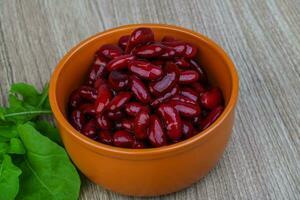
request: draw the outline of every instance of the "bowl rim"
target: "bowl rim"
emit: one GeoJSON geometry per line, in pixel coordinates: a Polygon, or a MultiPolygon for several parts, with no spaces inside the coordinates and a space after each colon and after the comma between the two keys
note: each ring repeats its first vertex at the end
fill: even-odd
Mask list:
{"type": "Polygon", "coordinates": [[[161,24],[144,23],[142,24],[135,24],[125,25],[110,29],[103,32],[100,32],[82,41],[66,53],[60,61],[51,76],[49,90],[49,97],[50,105],[56,120],[65,128],[68,135],[72,136],[86,146],[97,153],[101,153],[105,155],[118,156],[116,157],[125,156],[129,156],[140,157],[141,159],[145,159],[149,156],[160,156],[182,151],[195,145],[204,140],[213,134],[214,129],[222,124],[222,123],[234,109],[237,102],[239,85],[237,72],[232,61],[225,51],[217,44],[206,36],[191,30],[181,27],[173,25],[161,24]],[[156,148],[138,149],[132,149],[116,147],[104,144],[93,140],[81,134],[75,129],[73,128],[60,110],[57,100],[56,95],[57,81],[66,62],[80,49],[89,43],[103,36],[126,29],[134,29],[139,27],[160,28],[182,32],[197,38],[208,45],[215,52],[221,56],[229,70],[231,78],[231,94],[228,103],[223,112],[213,124],[199,134],[197,134],[190,138],[174,144],[156,148]]]}

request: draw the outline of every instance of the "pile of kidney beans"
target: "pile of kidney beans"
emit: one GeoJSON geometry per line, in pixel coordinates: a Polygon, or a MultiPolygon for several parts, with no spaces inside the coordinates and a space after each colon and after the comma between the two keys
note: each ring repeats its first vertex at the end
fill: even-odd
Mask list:
{"type": "Polygon", "coordinates": [[[160,42],[154,40],[154,34],[150,28],[138,28],[129,35],[122,36],[117,44],[105,44],[97,51],[85,84],[72,92],[69,98],[69,119],[74,128],[86,136],[100,142],[110,145],[127,148],[141,148],[158,147],[178,142],[191,137],[210,126],[220,115],[223,110],[223,97],[220,89],[210,86],[203,70],[195,59],[198,50],[194,45],[167,35],[160,42]]]}

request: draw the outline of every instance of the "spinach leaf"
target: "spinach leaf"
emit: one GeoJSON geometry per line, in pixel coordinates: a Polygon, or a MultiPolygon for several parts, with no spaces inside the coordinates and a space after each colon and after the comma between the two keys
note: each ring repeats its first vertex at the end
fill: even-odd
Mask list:
{"type": "Polygon", "coordinates": [[[8,151],[9,154],[25,154],[25,149],[20,139],[18,138],[11,138],[8,151]]]}
{"type": "Polygon", "coordinates": [[[37,131],[38,131],[45,136],[46,136],[53,141],[62,146],[63,145],[59,134],[58,130],[48,122],[44,120],[39,120],[41,121],[37,121],[34,126],[37,131]]]}
{"type": "Polygon", "coordinates": [[[0,156],[6,154],[9,148],[9,146],[8,142],[0,142],[0,156]]]}
{"type": "Polygon", "coordinates": [[[10,156],[8,155],[4,155],[2,163],[0,165],[0,192],[1,196],[0,198],[4,200],[14,200],[19,190],[19,177],[21,173],[21,170],[13,164],[10,156]]]}
{"type": "Polygon", "coordinates": [[[25,147],[26,151],[23,161],[19,165],[23,173],[20,178],[20,191],[16,199],[29,200],[37,200],[42,199],[53,200],[51,199],[70,200],[77,199],[79,194],[80,184],[80,178],[75,168],[70,161],[64,149],[41,134],[30,124],[18,125],[19,135],[25,147]]]}

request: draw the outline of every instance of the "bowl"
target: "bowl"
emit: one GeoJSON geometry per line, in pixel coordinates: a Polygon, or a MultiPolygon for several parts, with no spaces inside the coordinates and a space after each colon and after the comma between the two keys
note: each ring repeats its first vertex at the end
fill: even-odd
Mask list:
{"type": "Polygon", "coordinates": [[[51,107],[64,145],[70,157],[79,170],[93,182],[117,193],[134,196],[155,196],[179,191],[191,185],[207,174],[216,164],[222,155],[231,134],[234,120],[234,113],[238,96],[238,78],[234,65],[226,53],[214,42],[201,34],[177,26],[158,24],[133,24],[111,29],[97,34],[81,42],[67,53],[58,64],[51,77],[49,95],[51,107]],[[197,57],[207,73],[212,85],[219,86],[223,93],[225,102],[225,108],[222,114],[210,127],[191,138],[175,144],[158,148],[142,149],[128,149],[109,146],[92,140],[79,133],[68,123],[66,110],[69,94],[84,81],[94,57],[94,53],[98,50],[101,45],[109,43],[117,43],[120,36],[129,34],[138,27],[148,27],[152,29],[155,35],[155,40],[159,40],[166,35],[170,35],[196,45],[199,49],[197,57]]]}

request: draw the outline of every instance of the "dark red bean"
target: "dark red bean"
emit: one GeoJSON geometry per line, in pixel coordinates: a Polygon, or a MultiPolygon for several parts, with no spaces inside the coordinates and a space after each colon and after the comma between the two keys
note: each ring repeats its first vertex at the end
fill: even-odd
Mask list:
{"type": "Polygon", "coordinates": [[[131,90],[134,95],[137,99],[143,103],[147,103],[150,102],[151,98],[150,94],[145,85],[137,76],[130,76],[131,86],[131,90]]]}
{"type": "Polygon", "coordinates": [[[80,110],[85,114],[90,115],[94,115],[96,114],[96,110],[94,104],[93,104],[85,103],[87,104],[83,104],[79,106],[79,110],[80,110]]]}
{"type": "Polygon", "coordinates": [[[128,148],[132,147],[134,140],[133,136],[128,132],[123,130],[119,130],[114,133],[113,140],[114,145],[118,147],[128,148]]]}
{"type": "Polygon", "coordinates": [[[89,73],[88,78],[88,83],[89,85],[93,85],[94,82],[98,79],[105,76],[107,74],[107,70],[106,66],[108,61],[104,56],[100,55],[96,57],[94,62],[89,73]]]}
{"type": "Polygon", "coordinates": [[[164,61],[160,60],[155,60],[151,62],[152,64],[157,66],[161,68],[163,67],[164,63],[164,61]]]}
{"type": "Polygon", "coordinates": [[[114,128],[117,130],[119,130],[123,128],[122,125],[121,121],[116,121],[114,124],[114,128]]]}
{"type": "Polygon", "coordinates": [[[131,93],[129,92],[121,92],[117,94],[110,102],[107,106],[107,109],[110,111],[115,112],[122,108],[130,99],[131,97],[131,93]]]}
{"type": "Polygon", "coordinates": [[[164,46],[163,46],[159,44],[149,44],[151,45],[146,45],[139,47],[138,47],[134,50],[134,54],[139,57],[144,58],[155,58],[163,54],[165,49],[164,46]]]}
{"type": "Polygon", "coordinates": [[[175,58],[174,61],[175,64],[181,67],[186,68],[190,67],[190,65],[189,61],[188,61],[183,57],[179,57],[181,58],[175,58]]]}
{"type": "Polygon", "coordinates": [[[109,103],[112,97],[112,93],[110,89],[107,84],[102,84],[98,89],[98,96],[95,104],[96,112],[98,113],[102,113],[105,109],[106,107],[109,103]]]}
{"type": "Polygon", "coordinates": [[[86,86],[81,86],[78,91],[80,95],[83,99],[85,99],[89,101],[95,101],[97,99],[97,95],[98,93],[96,89],[92,87],[86,86]]]}
{"type": "Polygon", "coordinates": [[[105,84],[107,84],[107,81],[102,78],[98,78],[94,83],[94,88],[98,89],[100,86],[100,85],[105,84]]]}
{"type": "Polygon", "coordinates": [[[199,80],[204,82],[205,80],[206,82],[206,75],[204,71],[200,65],[194,60],[190,60],[191,68],[197,71],[199,75],[199,80]]]}
{"type": "Polygon", "coordinates": [[[161,96],[160,96],[153,101],[152,101],[150,105],[154,107],[158,106],[159,104],[164,102],[166,101],[175,95],[179,93],[179,88],[176,84],[172,89],[161,96]]]}
{"type": "Polygon", "coordinates": [[[76,108],[81,104],[82,100],[80,93],[79,95],[79,90],[77,89],[75,90],[71,93],[71,94],[69,98],[69,105],[72,109],[76,108]]]}
{"type": "Polygon", "coordinates": [[[125,105],[125,110],[127,114],[131,116],[135,116],[142,110],[146,110],[148,113],[149,111],[148,107],[145,106],[137,102],[130,102],[125,105]]]}
{"type": "Polygon", "coordinates": [[[131,61],[128,65],[128,69],[133,73],[140,77],[141,78],[149,80],[154,80],[162,76],[162,72],[161,68],[150,63],[151,62],[140,61],[134,60],[136,61],[131,61]]]}
{"type": "Polygon", "coordinates": [[[159,119],[156,115],[152,115],[150,118],[150,123],[148,131],[148,139],[150,142],[152,146],[157,147],[163,146],[167,144],[166,139],[166,134],[165,136],[163,125],[159,119]]]}
{"type": "Polygon", "coordinates": [[[222,104],[222,94],[219,88],[214,88],[210,90],[203,93],[200,98],[200,102],[203,107],[208,109],[212,109],[222,104]]]}
{"type": "Polygon", "coordinates": [[[196,92],[192,89],[188,87],[185,87],[180,90],[180,95],[184,96],[196,102],[198,101],[199,95],[197,94],[200,94],[196,92]]]}
{"type": "Polygon", "coordinates": [[[184,55],[185,57],[190,59],[195,57],[197,53],[197,49],[194,45],[187,43],[186,43],[185,47],[186,45],[186,47],[184,55]]]}
{"type": "Polygon", "coordinates": [[[108,119],[109,118],[113,120],[117,120],[120,119],[124,117],[124,113],[121,111],[119,110],[115,112],[110,112],[112,111],[107,112],[108,119]]]}
{"type": "Polygon", "coordinates": [[[113,143],[113,137],[111,133],[109,131],[105,130],[102,130],[98,133],[100,142],[104,143],[105,144],[112,145],[113,143]]]}
{"type": "Polygon", "coordinates": [[[187,103],[195,105],[197,104],[197,102],[189,98],[179,94],[174,96],[170,99],[172,100],[179,101],[185,103],[187,103]]]}
{"type": "Polygon", "coordinates": [[[164,94],[172,88],[174,87],[174,86],[178,81],[179,77],[179,73],[180,73],[177,67],[174,63],[170,62],[168,62],[166,66],[166,72],[164,76],[160,79],[156,81],[150,83],[149,86],[150,92],[156,96],[160,96],[164,94]]]}
{"type": "Polygon", "coordinates": [[[135,149],[141,149],[145,148],[145,147],[144,143],[136,139],[134,139],[134,141],[132,145],[132,148],[135,149]]]}
{"type": "Polygon", "coordinates": [[[84,125],[86,120],[85,119],[83,113],[79,110],[74,110],[71,114],[71,118],[70,118],[72,126],[76,129],[80,131],[80,129],[81,131],[84,125]]]}
{"type": "Polygon", "coordinates": [[[178,140],[181,138],[182,134],[182,124],[180,116],[178,112],[172,105],[165,103],[163,104],[161,104],[158,109],[158,112],[164,121],[165,123],[168,136],[171,140],[178,140]]]}
{"type": "Polygon", "coordinates": [[[120,56],[115,58],[108,63],[107,66],[106,66],[109,71],[118,70],[124,69],[127,68],[128,64],[128,62],[134,60],[135,58],[135,56],[131,55],[122,55],[120,56]]]}
{"type": "Polygon", "coordinates": [[[112,126],[111,122],[107,115],[99,114],[96,116],[96,119],[97,125],[100,129],[105,130],[110,130],[112,126]]]}
{"type": "Polygon", "coordinates": [[[170,36],[164,36],[161,41],[162,42],[171,42],[176,40],[174,37],[170,36]]]}
{"type": "Polygon", "coordinates": [[[165,47],[164,53],[162,55],[158,56],[163,59],[171,59],[175,57],[176,53],[177,52],[173,49],[168,47],[166,49],[165,47]]]}
{"type": "Polygon", "coordinates": [[[201,121],[202,119],[201,115],[194,117],[191,122],[192,122],[192,123],[195,128],[199,128],[200,126],[201,121]]]}
{"type": "Polygon", "coordinates": [[[125,50],[129,40],[130,36],[131,35],[125,35],[121,37],[120,36],[118,43],[119,47],[123,50],[125,50]]]}
{"type": "Polygon", "coordinates": [[[94,138],[96,135],[96,123],[95,119],[92,119],[86,123],[83,127],[81,133],[82,131],[82,134],[90,138],[94,138]]]}
{"type": "Polygon", "coordinates": [[[180,72],[179,81],[180,84],[189,84],[195,82],[199,79],[199,76],[197,72],[193,70],[185,70],[180,72]]]}
{"type": "Polygon", "coordinates": [[[123,119],[121,122],[121,127],[125,130],[131,132],[134,130],[134,121],[129,119],[123,119]]]}
{"type": "Polygon", "coordinates": [[[192,88],[199,94],[199,96],[203,95],[201,94],[204,93],[206,90],[203,84],[199,83],[200,82],[196,82],[192,84],[192,88]]]}
{"type": "Polygon", "coordinates": [[[206,129],[207,128],[214,122],[215,122],[218,117],[222,114],[223,110],[223,106],[218,106],[211,110],[211,111],[201,122],[201,126],[202,130],[206,129]]]}
{"type": "Polygon", "coordinates": [[[191,122],[184,120],[182,120],[182,130],[183,138],[187,139],[193,137],[196,133],[196,132],[191,122]]]}
{"type": "Polygon", "coordinates": [[[129,82],[129,79],[127,74],[123,72],[119,71],[112,71],[109,76],[108,81],[109,79],[109,83],[112,88],[116,90],[121,90],[126,88],[129,82]]]}
{"type": "Polygon", "coordinates": [[[117,57],[122,55],[123,52],[121,48],[115,45],[111,44],[107,44],[105,45],[104,45],[100,48],[98,52],[104,56],[109,59],[113,59],[117,57]]]}
{"type": "Polygon", "coordinates": [[[173,49],[174,51],[175,49],[175,55],[178,56],[183,56],[185,54],[186,48],[186,43],[182,41],[171,41],[169,42],[162,42],[162,44],[173,49]]]}
{"type": "Polygon", "coordinates": [[[141,110],[136,116],[134,120],[134,133],[137,139],[138,139],[142,140],[147,138],[147,129],[149,125],[150,119],[149,113],[145,110],[141,110]]]}
{"type": "Polygon", "coordinates": [[[132,49],[138,45],[142,45],[147,43],[149,42],[153,42],[154,40],[154,34],[150,28],[137,28],[139,29],[135,29],[130,36],[125,52],[126,53],[132,52],[131,51],[132,49]]]}
{"type": "Polygon", "coordinates": [[[181,115],[185,117],[195,117],[199,115],[201,111],[199,105],[197,104],[186,103],[178,100],[170,100],[169,102],[180,114],[181,115]]]}

